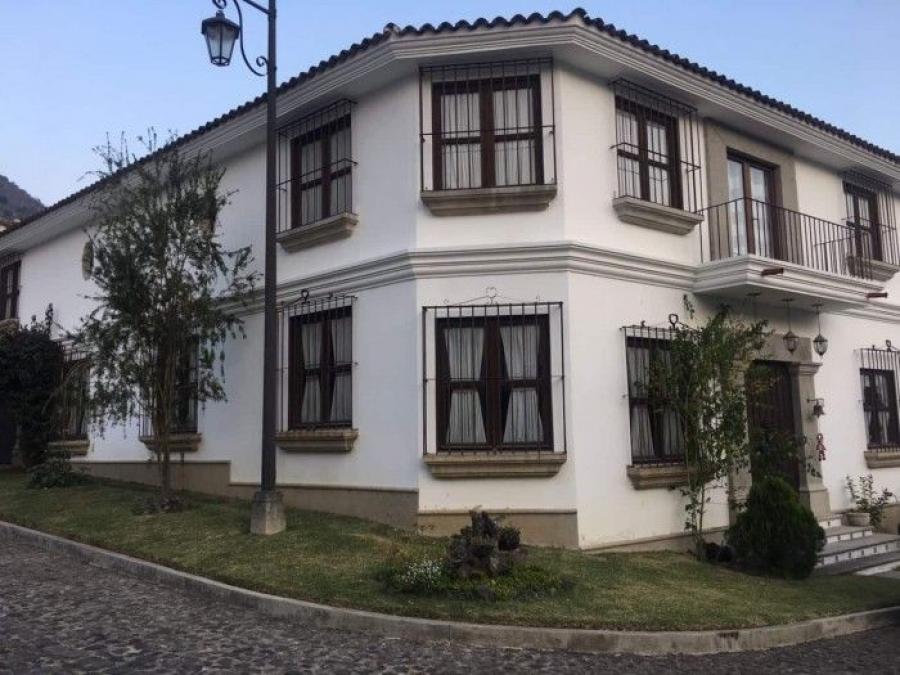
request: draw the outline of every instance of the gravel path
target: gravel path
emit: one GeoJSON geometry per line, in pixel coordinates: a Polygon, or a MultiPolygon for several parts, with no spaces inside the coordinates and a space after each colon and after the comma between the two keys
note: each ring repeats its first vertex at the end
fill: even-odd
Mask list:
{"type": "Polygon", "coordinates": [[[24,543],[0,539],[0,673],[186,673],[190,672],[355,673],[557,673],[771,673],[900,673],[900,626],[779,650],[694,657],[683,656],[647,657],[472,648],[444,643],[423,644],[338,631],[313,629],[146,582],[124,574],[97,568],[60,553],[45,551],[24,543]]]}

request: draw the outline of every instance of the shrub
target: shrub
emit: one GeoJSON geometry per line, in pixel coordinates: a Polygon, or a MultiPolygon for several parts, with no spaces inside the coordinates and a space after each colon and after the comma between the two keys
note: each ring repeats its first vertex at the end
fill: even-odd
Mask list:
{"type": "Polygon", "coordinates": [[[517,529],[510,527],[501,528],[487,513],[479,511],[471,511],[471,525],[462,528],[459,534],[453,536],[448,546],[446,558],[448,570],[452,575],[462,579],[474,578],[492,578],[510,572],[514,565],[524,559],[526,553],[519,547],[520,535],[517,529]]]}
{"type": "Polygon", "coordinates": [[[745,509],[739,514],[735,523],[727,532],[727,539],[734,548],[738,561],[749,569],[773,576],[786,576],[800,579],[809,576],[815,566],[818,553],[824,545],[825,535],[811,511],[800,503],[794,490],[781,478],[769,476],[753,484],[749,493],[745,509]]]}
{"type": "Polygon", "coordinates": [[[84,483],[87,478],[82,474],[74,471],[69,460],[68,454],[64,452],[48,452],[43,462],[28,469],[28,478],[27,487],[32,488],[55,488],[68,487],[84,483]]]}

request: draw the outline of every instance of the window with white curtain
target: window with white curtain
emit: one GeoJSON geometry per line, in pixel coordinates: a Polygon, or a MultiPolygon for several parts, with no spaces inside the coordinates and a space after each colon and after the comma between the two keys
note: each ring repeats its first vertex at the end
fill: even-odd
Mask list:
{"type": "Polygon", "coordinates": [[[346,306],[320,312],[294,315],[290,320],[289,329],[289,380],[290,396],[288,414],[290,428],[295,429],[323,427],[350,427],[352,423],[352,307],[346,306]]]}
{"type": "Polygon", "coordinates": [[[318,127],[305,131],[291,140],[291,227],[299,227],[352,210],[351,190],[352,170],[351,147],[351,115],[347,113],[323,123],[318,127]]]}
{"type": "Polygon", "coordinates": [[[681,208],[682,204],[679,183],[679,163],[677,122],[675,118],[622,97],[616,97],[617,166],[620,192],[622,196],[628,196],[663,205],[681,208]]]}
{"type": "Polygon", "coordinates": [[[630,430],[633,464],[682,461],[684,454],[681,421],[676,411],[665,405],[664,397],[650,394],[650,376],[655,363],[665,363],[670,357],[668,340],[642,336],[629,336],[626,343],[626,362],[628,377],[628,392],[630,412],[630,430]]]}
{"type": "Polygon", "coordinates": [[[443,450],[466,449],[552,449],[549,324],[547,315],[513,316],[469,316],[438,320],[436,334],[438,434],[438,448],[443,450]]]}
{"type": "Polygon", "coordinates": [[[433,99],[434,171],[435,189],[457,189],[542,184],[544,179],[543,162],[540,75],[511,72],[507,74],[500,70],[497,75],[481,79],[440,81],[433,84],[433,99]]]}

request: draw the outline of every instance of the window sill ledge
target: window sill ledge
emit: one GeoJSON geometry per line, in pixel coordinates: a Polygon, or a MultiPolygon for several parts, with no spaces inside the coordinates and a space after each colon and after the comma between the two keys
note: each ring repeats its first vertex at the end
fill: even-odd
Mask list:
{"type": "Polygon", "coordinates": [[[666,488],[677,487],[688,483],[688,470],[686,464],[679,465],[633,465],[627,467],[627,474],[635,489],[641,490],[645,489],[666,488]]]}
{"type": "Polygon", "coordinates": [[[347,453],[351,451],[358,436],[358,430],[350,428],[332,429],[294,430],[276,433],[275,443],[283,450],[287,452],[306,453],[347,453]]]}
{"type": "Polygon", "coordinates": [[[510,186],[491,188],[425,191],[421,192],[421,199],[434,216],[470,215],[535,211],[545,210],[557,194],[557,186],[554,184],[542,185],[510,186]]]}
{"type": "Polygon", "coordinates": [[[349,237],[358,223],[358,217],[355,213],[345,212],[312,223],[289,229],[277,235],[277,241],[286,251],[291,252],[311,247],[341,238],[349,237]]]}
{"type": "Polygon", "coordinates": [[[864,455],[866,462],[868,468],[873,469],[879,468],[900,467],[900,448],[894,448],[890,449],[877,451],[866,451],[864,455]]]}
{"type": "Polygon", "coordinates": [[[49,450],[58,452],[63,451],[67,452],[71,456],[83,456],[87,455],[90,445],[90,440],[86,439],[77,439],[61,441],[50,441],[47,446],[49,450]]]}
{"type": "Polygon", "coordinates": [[[425,463],[435,478],[459,479],[474,478],[542,478],[555,476],[566,461],[566,455],[561,453],[517,452],[489,453],[443,453],[425,455],[425,463]]]}
{"type": "Polygon", "coordinates": [[[621,221],[673,234],[686,235],[692,232],[695,226],[703,221],[702,215],[628,196],[623,196],[613,199],[613,207],[621,221]]]}
{"type": "MultiPolygon", "coordinates": [[[[198,433],[178,433],[169,435],[169,451],[177,453],[194,452],[198,450],[202,439],[202,434],[198,433]]],[[[158,440],[156,436],[145,436],[140,436],[140,440],[149,450],[158,451],[158,440]]]]}
{"type": "Polygon", "coordinates": [[[0,320],[0,334],[3,334],[15,332],[19,326],[19,320],[16,318],[10,318],[6,319],[0,320]]]}

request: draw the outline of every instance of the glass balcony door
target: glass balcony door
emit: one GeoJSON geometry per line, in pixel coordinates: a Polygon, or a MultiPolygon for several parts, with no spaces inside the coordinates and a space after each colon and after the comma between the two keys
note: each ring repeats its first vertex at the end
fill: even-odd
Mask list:
{"type": "Polygon", "coordinates": [[[775,241],[773,234],[774,216],[771,207],[775,203],[774,184],[774,172],[772,168],[744,157],[728,155],[728,186],[730,206],[728,216],[731,255],[740,255],[753,254],[777,259],[775,241]]]}

